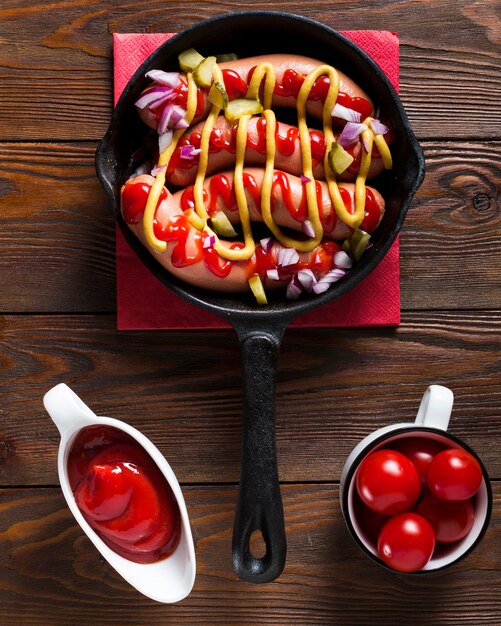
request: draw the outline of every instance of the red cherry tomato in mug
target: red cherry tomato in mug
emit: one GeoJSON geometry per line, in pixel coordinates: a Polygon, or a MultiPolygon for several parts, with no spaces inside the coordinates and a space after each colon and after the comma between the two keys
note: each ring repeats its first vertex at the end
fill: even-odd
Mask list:
{"type": "Polygon", "coordinates": [[[427,480],[428,486],[432,493],[443,500],[454,501],[466,500],[473,496],[479,489],[482,481],[482,471],[479,463],[470,453],[462,449],[447,449],[435,456],[428,469],[427,480]]]}
{"type": "Polygon", "coordinates": [[[381,531],[378,542],[378,552],[381,559],[390,567],[401,572],[415,572],[423,568],[431,558],[435,547],[435,536],[432,528],[428,521],[416,513],[403,513],[389,520],[381,531]]]}
{"type": "Polygon", "coordinates": [[[395,515],[411,508],[417,500],[420,494],[420,480],[417,471],[412,463],[402,454],[392,450],[382,449],[369,454],[361,463],[356,476],[356,485],[358,493],[363,502],[374,511],[383,515],[395,515]]]}
{"type": "Polygon", "coordinates": [[[470,531],[473,525],[474,519],[474,511],[473,506],[470,500],[452,502],[443,500],[431,494],[424,498],[417,508],[417,512],[425,518],[431,525],[435,533],[437,543],[453,543],[465,537],[470,531]]]}
{"type": "Polygon", "coordinates": [[[415,466],[420,478],[422,487],[426,487],[427,483],[427,474],[429,466],[434,457],[440,452],[444,450],[444,446],[437,441],[423,437],[406,437],[393,442],[390,447],[400,452],[410,460],[415,466]]]}

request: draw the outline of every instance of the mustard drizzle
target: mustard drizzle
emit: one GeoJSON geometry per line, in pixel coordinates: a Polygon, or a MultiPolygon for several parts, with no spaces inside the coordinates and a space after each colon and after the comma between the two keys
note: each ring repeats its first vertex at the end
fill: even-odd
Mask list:
{"type": "MultiPolygon", "coordinates": [[[[305,188],[308,212],[308,218],[313,227],[315,236],[309,240],[301,243],[300,251],[309,251],[315,248],[323,238],[323,227],[320,219],[316,191],[316,184],[313,173],[313,165],[311,151],[311,143],[309,131],[306,120],[306,105],[309,94],[316,80],[321,76],[325,75],[329,76],[329,88],[323,108],[323,130],[326,143],[326,156],[330,150],[334,141],[334,136],[332,131],[331,112],[338,97],[340,82],[339,76],[335,69],[327,65],[321,65],[308,74],[302,85],[297,98],[298,122],[303,168],[303,174],[309,179],[305,184],[305,188]]],[[[338,201],[344,210],[344,205],[334,178],[332,183],[337,191],[337,196],[331,193],[331,199],[338,214],[339,212],[338,201]]],[[[330,169],[326,161],[327,168],[324,168],[326,173],[330,169]]]]}
{"type": "MultiPolygon", "coordinates": [[[[159,156],[158,167],[166,166],[156,174],[155,180],[150,190],[144,212],[142,223],[144,235],[148,244],[155,250],[159,252],[164,252],[167,248],[167,243],[158,239],[154,233],[154,220],[157,204],[162,190],[165,184],[165,180],[167,167],[179,140],[184,133],[184,129],[176,129],[173,134],[173,138],[171,143],[159,156]]],[[[187,111],[184,118],[190,125],[196,113],[197,101],[197,86],[190,72],[187,76],[188,83],[187,106],[187,111]]]]}
{"type": "MultiPolygon", "coordinates": [[[[201,136],[200,148],[201,150],[200,154],[197,174],[194,185],[194,195],[195,210],[200,217],[206,221],[210,219],[203,199],[203,185],[206,175],[208,163],[210,137],[216,121],[221,109],[217,105],[213,104],[210,111],[203,128],[201,136]]],[[[223,76],[219,66],[215,64],[213,72],[214,79],[223,82],[223,76]]]]}
{"type": "Polygon", "coordinates": [[[272,97],[276,82],[276,76],[275,67],[271,64],[267,62],[262,62],[255,68],[247,91],[246,98],[251,99],[260,100],[259,94],[260,88],[263,78],[265,78],[265,82],[263,96],[263,109],[271,109],[272,97]]]}
{"type": "Polygon", "coordinates": [[[234,173],[234,187],[240,219],[244,237],[244,247],[239,249],[232,249],[224,246],[217,237],[214,247],[221,257],[230,260],[245,260],[250,258],[255,252],[255,244],[252,233],[250,217],[243,179],[244,156],[245,156],[247,132],[250,115],[243,115],[238,121],[236,148],[236,161],[234,173]]]}
{"type": "MultiPolygon", "coordinates": [[[[330,198],[339,219],[354,228],[358,228],[365,215],[366,181],[371,163],[373,143],[378,147],[385,169],[392,169],[392,156],[382,133],[374,133],[370,126],[371,118],[362,121],[368,128],[362,132],[362,138],[369,149],[363,149],[359,170],[355,183],[355,213],[350,213],[344,205],[335,176],[328,162],[328,155],[335,141],[332,126],[331,113],[339,95],[340,81],[338,72],[329,65],[318,66],[306,76],[297,98],[298,125],[304,176],[309,180],[305,184],[308,219],[314,230],[314,237],[304,240],[296,240],[284,234],[272,218],[271,200],[276,148],[275,144],[276,118],[271,106],[276,80],[275,67],[266,61],[255,68],[246,94],[246,98],[258,100],[261,84],[265,80],[263,95],[263,115],[266,121],[266,162],[261,194],[261,208],[264,222],[279,242],[284,246],[303,252],[311,251],[321,242],[324,233],[319,213],[313,169],[310,135],[306,120],[306,105],[309,94],[316,80],[323,75],[329,76],[329,89],[323,107],[323,129],[326,146],[324,167],[330,198]]],[[[243,177],[249,115],[243,115],[238,122],[236,145],[236,160],[234,174],[234,184],[238,210],[244,237],[244,248],[232,249],[223,244],[207,223],[210,218],[203,199],[204,185],[208,162],[210,137],[221,108],[213,104],[201,133],[199,165],[194,185],[194,198],[195,210],[205,223],[204,230],[215,237],[214,248],[222,258],[238,261],[250,259],[255,251],[248,206],[243,177]]],[[[148,244],[155,250],[161,252],[166,251],[167,243],[156,238],[153,227],[156,208],[165,181],[166,167],[158,172],[149,194],[143,217],[143,231],[148,244]]],[[[188,89],[186,120],[190,124],[196,114],[197,100],[197,86],[191,73],[187,73],[188,89]]],[[[159,155],[158,167],[167,166],[185,129],[174,130],[172,143],[159,155]]],[[[221,70],[216,63],[213,73],[214,79],[224,84],[221,70]]]]}

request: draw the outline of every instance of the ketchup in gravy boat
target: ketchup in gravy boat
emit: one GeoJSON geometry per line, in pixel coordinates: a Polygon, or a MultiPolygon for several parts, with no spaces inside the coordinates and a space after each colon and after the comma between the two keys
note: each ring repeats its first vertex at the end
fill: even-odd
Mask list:
{"type": "Polygon", "coordinates": [[[69,480],[77,505],[87,522],[107,545],[122,557],[137,563],[152,563],[167,558],[176,548],[180,539],[181,519],[177,501],[165,477],[151,458],[135,439],[119,429],[108,426],[99,425],[86,427],[80,431],[70,449],[68,460],[68,472],[69,480]]]}

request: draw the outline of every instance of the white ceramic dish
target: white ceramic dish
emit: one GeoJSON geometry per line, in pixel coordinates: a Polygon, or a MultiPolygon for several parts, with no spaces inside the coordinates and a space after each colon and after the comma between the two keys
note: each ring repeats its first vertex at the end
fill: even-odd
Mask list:
{"type": "Polygon", "coordinates": [[[115,419],[96,416],[66,384],[59,384],[46,393],[43,400],[46,409],[59,430],[61,437],[58,458],[58,470],[61,487],[68,505],[75,518],[83,530],[102,555],[120,575],[145,596],[164,603],[172,603],[182,600],[191,592],[195,580],[196,566],[194,547],[190,525],[183,495],[175,475],[167,461],[155,446],[139,431],[125,423],[115,419]],[[178,547],[168,558],[151,564],[141,564],[130,561],[117,554],[107,546],[85,520],[76,503],[68,480],[67,465],[68,453],[75,437],[83,428],[94,425],[104,425],[118,428],[134,438],[156,463],[168,482],[177,500],[181,517],[181,535],[178,547]]]}

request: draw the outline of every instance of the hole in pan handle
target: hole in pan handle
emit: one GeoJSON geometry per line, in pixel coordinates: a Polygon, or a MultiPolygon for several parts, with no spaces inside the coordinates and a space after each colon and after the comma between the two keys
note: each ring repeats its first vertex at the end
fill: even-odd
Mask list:
{"type": "Polygon", "coordinates": [[[232,554],[234,570],[240,578],[248,582],[259,583],[269,582],[277,578],[284,568],[286,557],[286,540],[282,502],[278,477],[275,437],[275,392],[278,354],[285,326],[280,326],[257,330],[255,326],[239,323],[236,328],[241,343],[244,411],[242,442],[241,477],[234,524],[232,554]],[[264,556],[257,558],[252,555],[250,548],[251,535],[256,531],[261,532],[266,548],[264,556]]]}

